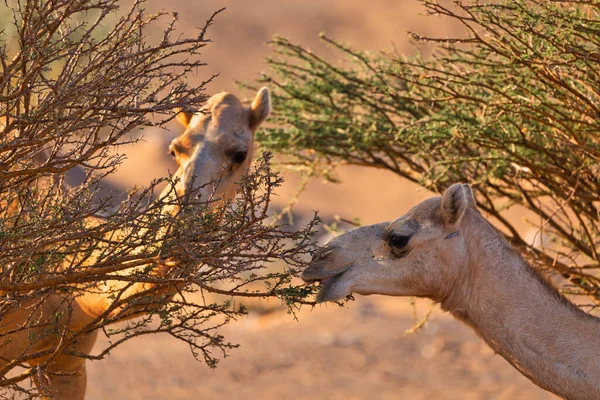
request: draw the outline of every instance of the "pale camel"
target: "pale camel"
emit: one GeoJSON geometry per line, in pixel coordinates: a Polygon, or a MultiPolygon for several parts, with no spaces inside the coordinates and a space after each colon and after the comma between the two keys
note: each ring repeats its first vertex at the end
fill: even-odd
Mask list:
{"type": "MultiPolygon", "coordinates": [[[[248,171],[252,158],[255,131],[268,116],[271,109],[269,91],[263,87],[257,94],[249,108],[244,107],[235,95],[227,93],[221,93],[211,97],[201,111],[195,114],[180,112],[176,117],[185,127],[184,133],[173,140],[168,150],[179,165],[174,177],[175,185],[166,186],[159,198],[172,198],[176,194],[183,198],[191,194],[205,200],[222,200],[231,198],[235,193],[242,176],[248,171]]],[[[57,293],[24,305],[7,314],[0,323],[0,370],[16,358],[55,348],[61,339],[59,334],[49,335],[44,333],[43,321],[54,321],[59,316],[58,324],[62,331],[76,332],[103,315],[116,316],[121,309],[108,309],[114,301],[114,294],[126,288],[127,283],[119,281],[109,281],[102,284],[93,292],[87,291],[74,297],[57,293]],[[28,321],[37,321],[36,327],[27,330],[17,329],[28,321]]],[[[85,398],[86,380],[85,359],[67,354],[60,354],[42,371],[34,376],[34,380],[46,398],[77,400],[85,398]]],[[[75,344],[64,351],[90,354],[97,337],[97,330],[78,339],[75,344]]],[[[143,282],[127,288],[121,296],[122,298],[146,291],[152,286],[143,282]]],[[[157,265],[154,273],[158,276],[166,276],[177,264],[170,262],[157,265]]],[[[28,362],[33,368],[48,360],[48,355],[28,362]]],[[[178,211],[176,206],[164,207],[163,212],[175,215],[178,211]]],[[[176,289],[172,289],[160,295],[172,295],[176,289]]],[[[99,221],[89,221],[93,224],[99,221]]]]}
{"type": "Polygon", "coordinates": [[[317,297],[318,302],[339,300],[351,293],[426,297],[440,303],[441,308],[473,328],[494,351],[501,355],[520,372],[540,387],[566,399],[600,399],[600,319],[588,314],[569,301],[524,261],[519,254],[478,211],[471,188],[467,185],[455,184],[440,197],[427,200],[419,204],[397,220],[363,227],[337,237],[320,250],[302,276],[306,282],[320,281],[321,287],[317,297]]]}

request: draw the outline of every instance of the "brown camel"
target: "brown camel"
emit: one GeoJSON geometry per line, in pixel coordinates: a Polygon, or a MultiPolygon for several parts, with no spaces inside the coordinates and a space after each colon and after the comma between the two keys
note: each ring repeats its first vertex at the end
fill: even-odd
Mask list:
{"type": "MultiPolygon", "coordinates": [[[[185,127],[184,133],[172,141],[169,150],[177,162],[178,169],[174,176],[176,184],[166,187],[159,197],[168,199],[176,194],[184,198],[191,193],[203,199],[229,199],[234,195],[242,177],[248,170],[252,159],[254,132],[267,117],[271,109],[269,91],[262,87],[249,108],[244,107],[235,95],[227,93],[220,93],[210,98],[201,112],[194,114],[182,112],[176,117],[185,127]]],[[[152,285],[140,283],[129,286],[123,281],[109,281],[98,285],[95,291],[84,291],[76,296],[56,293],[9,312],[0,323],[0,370],[16,358],[55,348],[61,340],[61,335],[44,335],[43,321],[56,321],[67,331],[77,332],[99,317],[118,315],[119,309],[110,310],[115,293],[121,293],[122,298],[150,289],[152,285]],[[31,329],[19,329],[28,319],[39,322],[31,329]]],[[[77,400],[85,398],[86,382],[85,359],[68,354],[59,354],[33,379],[46,398],[77,400]]],[[[97,337],[97,330],[79,339],[65,351],[90,354],[97,337]]],[[[156,266],[156,275],[166,275],[176,266],[175,262],[156,266]]],[[[28,361],[31,367],[35,367],[45,362],[49,355],[28,361]]],[[[179,210],[174,206],[164,208],[163,212],[175,215],[179,210]]],[[[112,232],[113,237],[118,237],[120,232],[112,232]]],[[[90,219],[90,225],[99,222],[90,219]]]]}
{"type": "Polygon", "coordinates": [[[428,297],[439,303],[443,309],[473,328],[494,351],[501,355],[520,372],[540,387],[566,399],[579,400],[600,399],[600,319],[584,312],[563,296],[523,260],[519,254],[478,211],[471,188],[467,185],[455,184],[441,196],[423,201],[397,220],[363,227],[335,238],[317,254],[302,276],[306,282],[320,281],[321,287],[317,297],[318,302],[339,300],[351,293],[428,297]]]}

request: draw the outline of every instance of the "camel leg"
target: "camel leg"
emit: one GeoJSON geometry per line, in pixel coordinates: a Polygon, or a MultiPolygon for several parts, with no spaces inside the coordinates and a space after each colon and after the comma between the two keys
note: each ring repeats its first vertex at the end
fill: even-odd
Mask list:
{"type": "MultiPolygon", "coordinates": [[[[86,359],[66,354],[61,354],[54,359],[51,363],[42,370],[33,375],[33,379],[41,395],[43,400],[84,400],[87,383],[86,364],[86,359]]],[[[80,339],[73,347],[75,351],[86,354],[90,354],[97,337],[97,330],[80,339]]]]}
{"type": "Polygon", "coordinates": [[[44,371],[40,371],[33,376],[33,379],[43,400],[84,400],[85,396],[87,380],[86,373],[85,360],[82,359],[80,365],[72,366],[65,368],[60,365],[60,357],[57,357],[57,363],[54,363],[44,371]]]}

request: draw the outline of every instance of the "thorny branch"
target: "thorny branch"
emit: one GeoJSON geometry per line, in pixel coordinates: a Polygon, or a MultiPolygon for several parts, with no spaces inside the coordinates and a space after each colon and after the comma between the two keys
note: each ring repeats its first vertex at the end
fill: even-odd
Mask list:
{"type": "Polygon", "coordinates": [[[283,226],[269,214],[270,197],[282,179],[270,169],[270,155],[265,153],[241,184],[240,194],[231,202],[215,210],[206,203],[192,203],[189,198],[155,199],[158,185],[173,185],[170,177],[152,183],[149,187],[132,191],[122,203],[101,193],[102,179],[113,171],[122,159],[115,146],[132,141],[130,134],[141,127],[162,126],[173,118],[175,109],[198,109],[207,98],[203,85],[189,85],[184,77],[204,65],[200,52],[209,42],[207,30],[221,10],[214,13],[193,37],[181,36],[176,30],[177,14],[147,14],[142,0],[136,0],[129,9],[121,13],[118,0],[31,0],[7,2],[5,10],[12,10],[12,28],[0,44],[0,300],[0,354],[16,344],[23,349],[16,356],[0,357],[0,397],[23,393],[35,397],[36,393],[22,385],[26,378],[43,379],[43,369],[61,353],[99,359],[124,342],[138,336],[164,332],[187,343],[195,357],[214,367],[220,355],[235,347],[218,333],[221,326],[245,313],[244,307],[232,305],[235,297],[277,297],[292,310],[300,304],[309,303],[313,287],[299,286],[292,280],[313,252],[316,217],[303,227],[283,226]],[[113,339],[109,347],[87,356],[74,350],[78,340],[98,329],[113,339]],[[83,296],[94,296],[107,303],[104,313],[83,321],[76,301],[83,296]],[[65,174],[74,168],[84,172],[83,182],[73,188],[65,184],[65,174]],[[17,370],[40,356],[44,361],[33,369],[17,370]],[[176,216],[162,211],[176,202],[182,211],[176,216]],[[26,312],[27,316],[17,324],[11,323],[13,314],[26,312]],[[50,303],[58,311],[49,318],[43,311],[50,303]],[[166,21],[166,27],[158,38],[151,35],[166,21]],[[130,291],[141,284],[145,290],[130,291]]]}

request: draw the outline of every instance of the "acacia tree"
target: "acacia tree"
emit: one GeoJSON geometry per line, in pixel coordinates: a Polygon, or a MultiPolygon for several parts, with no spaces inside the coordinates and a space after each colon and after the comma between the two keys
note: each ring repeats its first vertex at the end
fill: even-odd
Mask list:
{"type": "Polygon", "coordinates": [[[412,34],[415,39],[435,43],[436,51],[430,59],[385,53],[373,55],[351,48],[325,36],[323,40],[345,57],[345,63],[333,63],[304,47],[283,38],[275,38],[272,43],[275,54],[268,61],[271,70],[260,79],[277,88],[275,127],[262,133],[257,139],[275,151],[287,154],[287,164],[309,171],[330,171],[330,165],[350,164],[385,169],[439,193],[457,181],[473,184],[479,205],[505,233],[508,238],[534,266],[564,276],[566,292],[590,296],[593,309],[600,299],[599,258],[600,244],[600,134],[600,1],[549,1],[527,0],[488,2],[456,2],[452,7],[426,0],[423,4],[428,13],[457,21],[465,27],[465,37],[441,39],[412,34]],[[532,222],[551,242],[533,246],[506,216],[506,211],[519,205],[540,217],[532,222]]]}
{"type": "Polygon", "coordinates": [[[207,99],[203,84],[191,85],[184,78],[204,65],[199,51],[210,42],[206,33],[217,13],[210,17],[195,36],[185,37],[176,32],[177,14],[146,14],[143,0],[135,0],[130,8],[122,13],[117,0],[21,0],[8,2],[1,14],[8,18],[0,45],[0,243],[0,322],[25,306],[32,310],[31,316],[11,332],[1,331],[0,352],[19,331],[36,333],[41,326],[45,335],[57,335],[61,341],[53,348],[35,348],[42,338],[29,333],[30,348],[20,355],[0,360],[0,397],[9,397],[19,391],[34,396],[36,392],[22,386],[26,379],[40,373],[58,355],[83,336],[99,329],[112,338],[110,346],[91,354],[73,354],[98,360],[123,342],[137,336],[165,332],[189,344],[194,356],[214,366],[219,355],[236,346],[223,339],[216,328],[245,313],[243,307],[235,307],[230,300],[189,301],[189,291],[214,292],[228,296],[279,297],[292,308],[312,292],[310,287],[295,287],[290,281],[312,251],[315,219],[299,231],[282,225],[269,215],[270,195],[282,180],[269,166],[270,155],[264,154],[241,184],[239,197],[216,210],[204,203],[191,204],[190,198],[155,199],[156,185],[175,183],[167,178],[131,193],[122,203],[100,193],[103,178],[114,170],[121,160],[117,146],[131,141],[131,132],[142,127],[161,127],[174,117],[177,108],[196,109],[207,99]],[[94,291],[106,280],[123,282],[122,289],[111,294],[112,302],[106,313],[84,326],[65,325],[65,315],[56,315],[56,321],[36,318],[36,310],[57,293],[71,300],[86,291],[94,291]],[[84,182],[76,187],[65,186],[65,174],[76,167],[85,172],[84,182]],[[148,284],[148,289],[127,297],[127,288],[138,283],[148,284]],[[182,210],[175,216],[161,211],[175,202],[182,210]],[[176,265],[169,274],[157,274],[156,267],[164,264],[176,265]],[[46,360],[35,368],[18,370],[40,356],[46,360]],[[271,263],[284,261],[285,267],[265,269],[271,263]],[[144,316],[118,326],[113,323],[140,315],[144,316]],[[159,29],[164,31],[158,38],[148,38],[159,29]]]}

